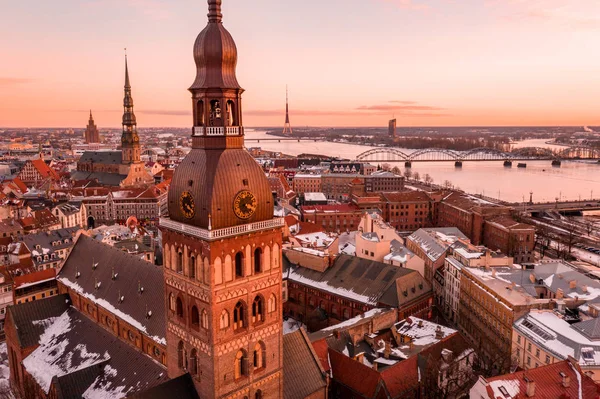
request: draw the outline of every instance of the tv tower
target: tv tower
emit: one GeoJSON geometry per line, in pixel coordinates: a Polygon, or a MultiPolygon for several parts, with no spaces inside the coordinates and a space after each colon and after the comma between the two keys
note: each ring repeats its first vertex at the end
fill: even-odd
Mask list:
{"type": "Polygon", "coordinates": [[[283,132],[284,135],[287,134],[291,135],[293,133],[292,128],[290,123],[289,112],[288,93],[288,88],[286,84],[286,115],[284,127],[283,132]]]}

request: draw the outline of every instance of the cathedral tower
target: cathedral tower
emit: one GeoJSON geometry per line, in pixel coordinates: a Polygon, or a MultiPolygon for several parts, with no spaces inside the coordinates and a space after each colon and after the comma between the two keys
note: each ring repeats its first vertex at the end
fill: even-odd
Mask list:
{"type": "Polygon", "coordinates": [[[136,125],[136,118],[133,109],[133,103],[130,80],[128,71],[127,56],[125,59],[125,75],[124,98],[123,106],[124,108],[124,112],[122,122],[123,127],[121,143],[122,143],[122,164],[128,164],[139,163],[141,160],[141,154],[140,143],[136,125]]]}
{"type": "Polygon", "coordinates": [[[84,135],[85,139],[86,144],[95,143],[100,143],[100,139],[98,130],[93,118],[91,110],[90,109],[90,114],[88,124],[84,135]]]}
{"type": "Polygon", "coordinates": [[[197,73],[191,88],[193,115],[192,149],[175,172],[168,196],[169,219],[161,219],[160,225],[163,233],[165,290],[167,319],[168,375],[173,378],[185,373],[191,374],[201,398],[247,397],[253,399],[282,397],[283,388],[282,361],[281,247],[283,219],[273,217],[273,199],[268,181],[262,169],[244,148],[244,132],[242,124],[241,97],[243,90],[236,79],[237,50],[233,39],[222,23],[221,0],[208,0],[208,24],[195,40],[194,51],[197,73]]]}

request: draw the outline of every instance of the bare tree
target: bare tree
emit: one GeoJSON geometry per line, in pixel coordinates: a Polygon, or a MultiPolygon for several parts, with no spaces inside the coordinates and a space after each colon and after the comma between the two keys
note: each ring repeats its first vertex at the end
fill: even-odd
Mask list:
{"type": "Polygon", "coordinates": [[[418,172],[414,172],[413,175],[413,179],[417,181],[421,180],[420,179],[420,174],[418,172]]]}
{"type": "Polygon", "coordinates": [[[401,171],[399,167],[398,166],[394,166],[391,171],[393,173],[397,175],[401,175],[402,172],[401,171]]]}
{"type": "Polygon", "coordinates": [[[538,226],[536,229],[535,240],[535,244],[534,248],[538,248],[538,250],[542,258],[544,257],[549,245],[550,239],[549,241],[548,230],[546,226],[538,226]]]}
{"type": "Polygon", "coordinates": [[[573,218],[568,218],[564,229],[567,232],[565,236],[566,254],[565,252],[564,258],[567,259],[571,257],[572,249],[575,244],[579,241],[579,237],[578,232],[576,226],[573,222],[573,218]]]}
{"type": "Polygon", "coordinates": [[[382,170],[386,171],[390,171],[391,169],[391,165],[389,163],[385,163],[381,165],[382,169],[382,170]]]}
{"type": "Polygon", "coordinates": [[[585,219],[584,223],[586,230],[588,236],[590,236],[595,232],[596,228],[594,220],[587,218],[589,219],[585,219]]]}
{"type": "Polygon", "coordinates": [[[443,187],[446,189],[451,189],[453,186],[452,182],[448,180],[445,180],[443,183],[443,187]]]}
{"type": "Polygon", "coordinates": [[[433,183],[433,179],[427,172],[424,176],[424,179],[425,183],[429,185],[433,183]]]}
{"type": "Polygon", "coordinates": [[[408,181],[412,176],[412,170],[409,168],[405,168],[404,172],[404,176],[408,181]]]}

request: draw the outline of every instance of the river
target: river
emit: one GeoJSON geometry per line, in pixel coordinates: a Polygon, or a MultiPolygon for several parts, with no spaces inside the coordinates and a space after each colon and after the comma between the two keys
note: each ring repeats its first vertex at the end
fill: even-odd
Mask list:
{"type": "MultiPolygon", "coordinates": [[[[447,180],[464,191],[475,194],[483,194],[490,197],[512,202],[528,201],[532,191],[534,202],[565,200],[600,198],[600,164],[592,162],[563,161],[561,168],[552,167],[549,161],[527,161],[527,168],[517,168],[515,162],[512,168],[505,168],[502,161],[484,162],[466,162],[462,168],[455,168],[454,162],[413,162],[412,167],[413,172],[417,172],[422,176],[428,173],[436,183],[441,184],[447,180]]],[[[291,155],[298,155],[304,153],[318,154],[353,159],[363,152],[376,147],[330,142],[282,142],[264,141],[259,143],[255,142],[248,142],[247,147],[260,147],[265,150],[281,152],[291,155]]],[[[514,147],[538,147],[559,148],[559,146],[546,144],[547,140],[535,139],[518,142],[514,147]]],[[[274,138],[261,131],[246,129],[246,136],[253,139],[274,138]]],[[[399,168],[404,169],[403,163],[395,163],[399,168]]]]}

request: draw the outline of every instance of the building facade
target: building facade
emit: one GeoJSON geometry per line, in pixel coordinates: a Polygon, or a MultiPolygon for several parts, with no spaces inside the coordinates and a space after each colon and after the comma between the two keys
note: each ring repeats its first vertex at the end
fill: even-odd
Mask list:
{"type": "Polygon", "coordinates": [[[165,303],[167,310],[167,369],[170,379],[189,373],[201,398],[223,398],[233,394],[255,398],[283,398],[283,373],[281,292],[281,248],[283,219],[273,219],[273,198],[268,181],[262,169],[244,148],[241,95],[243,90],[238,83],[235,73],[237,51],[232,38],[222,24],[221,1],[209,0],[208,26],[198,36],[194,49],[198,75],[191,87],[194,126],[191,151],[175,171],[169,194],[169,219],[161,219],[164,248],[165,303]]]}
{"type": "Polygon", "coordinates": [[[84,137],[86,145],[87,144],[100,143],[100,138],[98,129],[94,121],[91,110],[90,109],[90,114],[88,124],[84,133],[84,137]]]}

